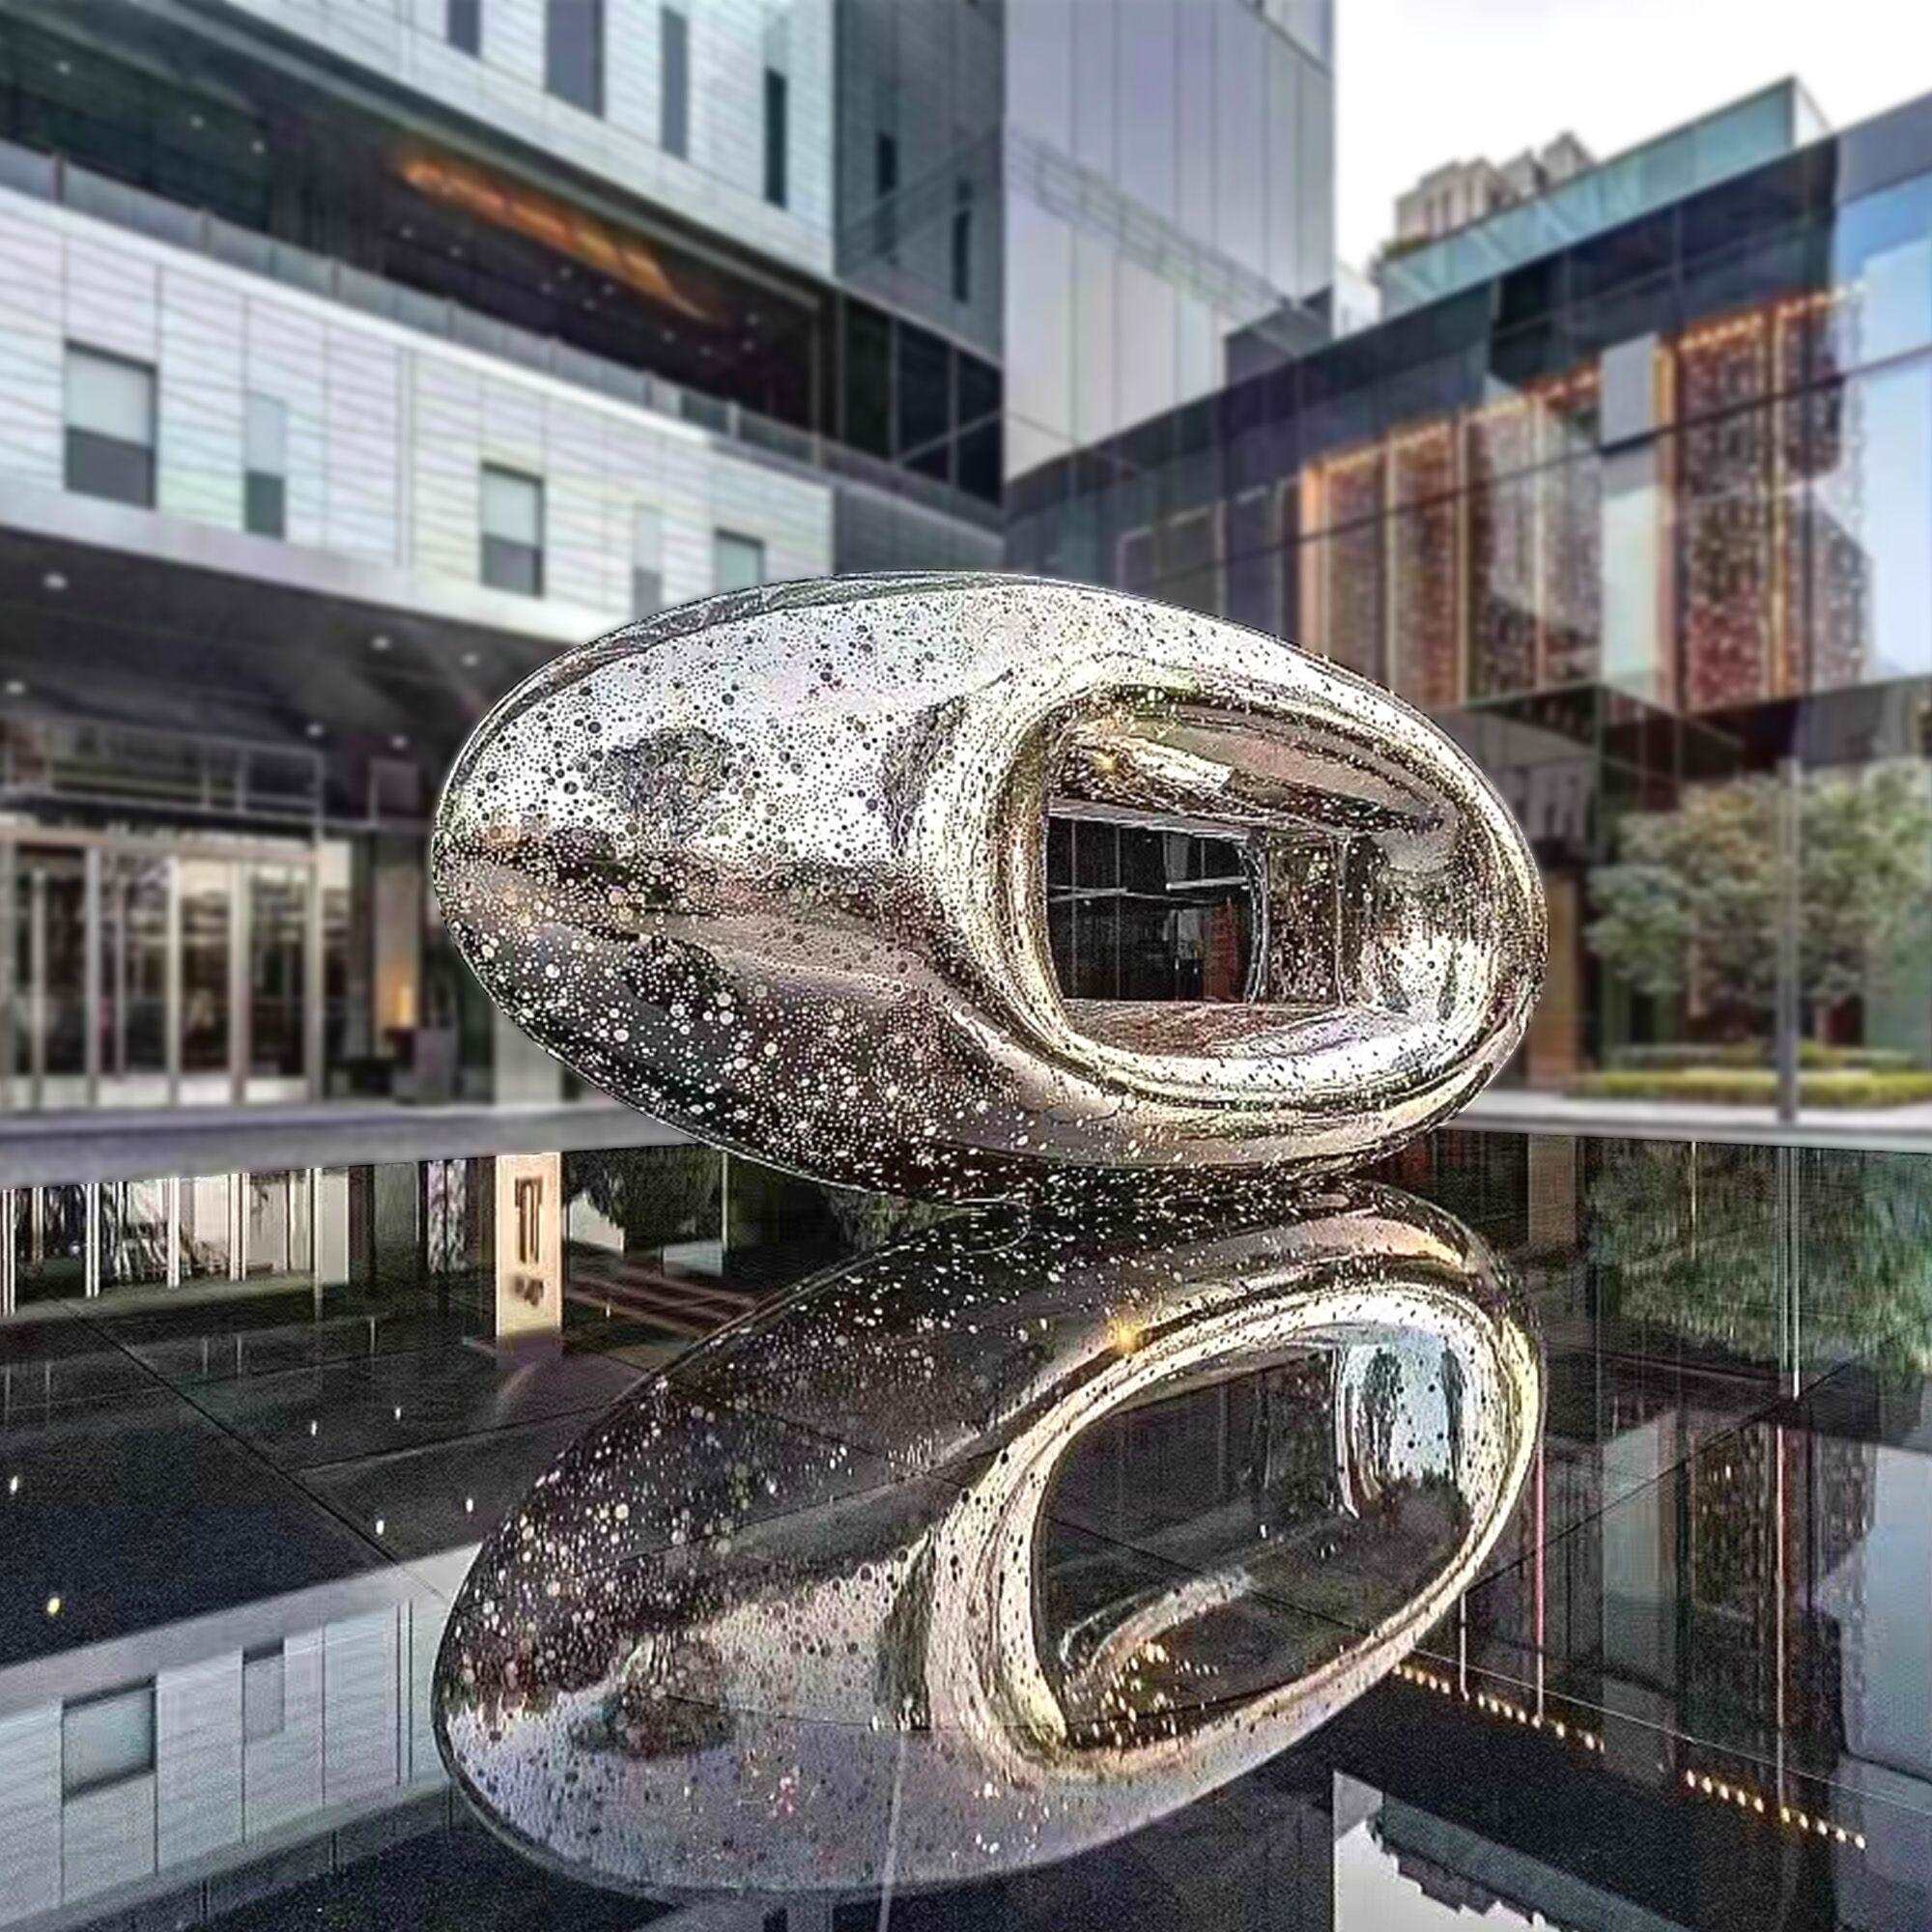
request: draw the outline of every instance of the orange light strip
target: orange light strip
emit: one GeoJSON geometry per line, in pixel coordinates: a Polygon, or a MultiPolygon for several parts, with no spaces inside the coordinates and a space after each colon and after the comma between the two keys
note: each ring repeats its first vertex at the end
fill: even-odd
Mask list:
{"type": "Polygon", "coordinates": [[[416,156],[404,160],[399,169],[402,179],[426,197],[459,209],[503,230],[525,236],[698,323],[720,327],[721,318],[678,291],[656,255],[642,241],[616,235],[592,216],[452,159],[416,156]]]}

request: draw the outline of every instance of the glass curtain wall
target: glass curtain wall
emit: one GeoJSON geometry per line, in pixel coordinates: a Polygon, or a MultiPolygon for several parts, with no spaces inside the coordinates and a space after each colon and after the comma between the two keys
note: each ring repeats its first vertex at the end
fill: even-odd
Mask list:
{"type": "Polygon", "coordinates": [[[1423,706],[1472,751],[1524,822],[1546,874],[1553,930],[1550,980],[1516,1075],[1594,1097],[1770,1106],[1792,1095],[1773,1045],[1784,1014],[1807,1108],[1932,1105],[1932,971],[1923,966],[1932,883],[1932,106],[1918,105],[1295,360],[1015,480],[1009,566],[1107,582],[1241,621],[1330,657],[1423,706]]]}

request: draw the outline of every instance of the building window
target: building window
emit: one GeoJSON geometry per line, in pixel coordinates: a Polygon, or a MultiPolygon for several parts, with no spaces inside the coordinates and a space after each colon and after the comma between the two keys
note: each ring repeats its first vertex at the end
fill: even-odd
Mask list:
{"type": "Polygon", "coordinates": [[[881,132],[877,135],[875,150],[875,197],[877,201],[875,245],[876,252],[889,262],[895,260],[897,241],[897,208],[895,200],[899,181],[898,147],[895,133],[881,132]]]}
{"type": "Polygon", "coordinates": [[[445,36],[448,45],[472,56],[480,55],[481,32],[481,0],[447,0],[445,19],[445,36]]]}
{"type": "Polygon", "coordinates": [[[285,1665],[282,1642],[244,1652],[242,1675],[242,1714],[244,1741],[253,1742],[279,1734],[285,1725],[285,1665]]]}
{"type": "Polygon", "coordinates": [[[153,366],[71,344],[66,353],[66,431],[65,479],[68,490],[151,508],[156,500],[156,384],[153,366]]]}
{"type": "Polygon", "coordinates": [[[64,1706],[61,1720],[62,1793],[64,1800],[155,1770],[155,1685],[152,1681],[64,1706]]]}
{"type": "Polygon", "coordinates": [[[952,284],[953,299],[961,304],[971,301],[972,189],[970,182],[960,181],[955,186],[955,203],[952,224],[952,284]]]}
{"type": "Polygon", "coordinates": [[[604,0],[549,0],[547,11],[546,87],[550,93],[592,114],[602,115],[604,108],[604,0]]]}
{"type": "Polygon", "coordinates": [[[648,617],[664,608],[663,532],[661,516],[655,508],[639,508],[635,522],[632,578],[632,613],[635,620],[648,617]]]}
{"type": "Polygon", "coordinates": [[[481,581],[493,587],[537,596],[543,593],[543,486],[540,480],[511,469],[486,465],[482,472],[481,581]]]}
{"type": "Polygon", "coordinates": [[[787,179],[786,168],[788,84],[785,74],[767,67],[764,77],[764,194],[767,202],[784,208],[787,198],[787,179]]]}
{"type": "Polygon", "coordinates": [[[714,535],[714,586],[719,591],[742,590],[757,586],[765,581],[765,547],[763,541],[720,529],[714,535]]]}
{"type": "Polygon", "coordinates": [[[244,526],[251,533],[277,538],[286,536],[286,406],[278,399],[252,393],[246,397],[245,435],[244,526]]]}
{"type": "Polygon", "coordinates": [[[660,143],[665,152],[680,158],[689,156],[689,28],[683,12],[666,6],[660,10],[660,143]]]}

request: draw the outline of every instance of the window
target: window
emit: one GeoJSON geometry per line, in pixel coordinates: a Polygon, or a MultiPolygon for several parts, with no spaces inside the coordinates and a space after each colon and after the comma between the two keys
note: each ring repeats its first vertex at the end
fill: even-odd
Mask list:
{"type": "Polygon", "coordinates": [[[285,1720],[285,1676],[284,1646],[279,1643],[244,1652],[242,1675],[242,1717],[244,1741],[252,1742],[281,1733],[285,1720]]]}
{"type": "Polygon", "coordinates": [[[955,302],[964,303],[971,301],[972,205],[971,183],[961,180],[955,186],[955,203],[952,225],[952,296],[955,302]]]}
{"type": "Polygon", "coordinates": [[[63,1799],[69,1799],[87,1791],[155,1770],[155,1685],[151,1681],[66,1706],[61,1719],[63,1799]]]}
{"type": "Polygon", "coordinates": [[[714,534],[714,585],[720,592],[756,587],[765,581],[765,547],[762,541],[721,529],[714,534]]]}
{"type": "Polygon", "coordinates": [[[481,576],[486,585],[531,595],[543,594],[543,487],[540,480],[517,471],[486,465],[482,472],[482,521],[481,576]]]}
{"type": "Polygon", "coordinates": [[[251,533],[278,538],[286,536],[286,406],[277,399],[251,392],[246,399],[245,435],[244,526],[251,533]]]}
{"type": "Polygon", "coordinates": [[[660,144],[667,154],[687,158],[689,151],[689,109],[690,103],[688,24],[683,13],[668,6],[660,10],[660,144]]]}
{"type": "Polygon", "coordinates": [[[887,261],[895,260],[897,242],[897,207],[893,199],[898,187],[898,146],[895,133],[882,132],[877,135],[875,154],[875,193],[877,201],[875,249],[887,261]]]}
{"type": "Polygon", "coordinates": [[[480,54],[481,31],[481,0],[447,0],[445,19],[445,37],[448,44],[462,52],[474,56],[480,54]]]}
{"type": "Polygon", "coordinates": [[[787,190],[786,158],[787,133],[787,78],[782,72],[767,67],[764,77],[764,196],[769,203],[781,207],[786,206],[787,190]]]}
{"type": "Polygon", "coordinates": [[[155,374],[152,366],[71,344],[66,355],[66,436],[65,479],[68,490],[152,508],[156,497],[155,374]]]}
{"type": "Polygon", "coordinates": [[[594,115],[604,112],[604,0],[547,0],[546,86],[550,93],[594,115]]]}
{"type": "Polygon", "coordinates": [[[644,507],[638,510],[634,529],[634,547],[632,580],[632,615],[639,619],[647,617],[664,608],[663,536],[661,516],[655,508],[644,507]]]}

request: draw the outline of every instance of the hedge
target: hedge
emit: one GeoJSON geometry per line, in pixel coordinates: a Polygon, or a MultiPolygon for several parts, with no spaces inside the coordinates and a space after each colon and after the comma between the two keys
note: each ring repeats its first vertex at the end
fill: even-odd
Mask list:
{"type": "MultiPolygon", "coordinates": [[[[1663,1044],[1624,1046],[1610,1050],[1609,1060],[1612,1070],[1667,1071],[1770,1067],[1772,1061],[1770,1042],[1761,1040],[1717,1044],[1678,1042],[1663,1044]]],[[[1818,1069],[1888,1072],[1914,1070],[1916,1064],[1911,1054],[1891,1049],[1833,1046],[1810,1040],[1800,1041],[1800,1065],[1818,1069]]]]}
{"type": "MultiPolygon", "coordinates": [[[[1776,1097],[1776,1075],[1767,1068],[1706,1066],[1672,1070],[1615,1069],[1580,1076],[1568,1089],[1572,1097],[1678,1101],[1711,1104],[1773,1105],[1776,1097]]],[[[1824,1109],[1859,1109],[1899,1106],[1932,1100],[1932,1070],[1919,1068],[1876,1070],[1850,1068],[1808,1072],[1801,1076],[1800,1096],[1803,1106],[1824,1109]]]]}

